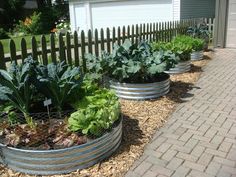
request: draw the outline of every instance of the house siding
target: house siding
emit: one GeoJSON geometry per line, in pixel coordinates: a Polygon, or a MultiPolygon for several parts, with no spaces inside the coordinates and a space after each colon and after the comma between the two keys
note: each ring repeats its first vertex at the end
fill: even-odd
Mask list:
{"type": "Polygon", "coordinates": [[[216,0],[181,0],[180,11],[180,17],[181,19],[198,18],[204,17],[208,18],[212,18],[215,17],[215,8],[216,0]]]}

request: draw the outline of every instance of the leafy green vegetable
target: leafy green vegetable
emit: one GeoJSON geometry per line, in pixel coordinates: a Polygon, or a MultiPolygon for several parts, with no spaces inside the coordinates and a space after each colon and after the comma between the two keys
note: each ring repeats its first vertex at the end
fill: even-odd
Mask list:
{"type": "Polygon", "coordinates": [[[162,50],[171,52],[176,55],[177,59],[182,61],[186,61],[190,60],[190,55],[192,51],[193,48],[192,43],[193,38],[192,38],[188,36],[183,36],[177,36],[175,39],[168,43],[163,42],[153,43],[153,49],[154,51],[158,51],[162,50]]]}
{"type": "Polygon", "coordinates": [[[203,50],[204,46],[204,40],[197,38],[193,38],[192,43],[193,51],[199,51],[203,50]]]}
{"type": "Polygon", "coordinates": [[[112,54],[105,53],[104,52],[100,59],[90,55],[87,56],[87,61],[88,71],[91,73],[101,74],[96,77],[100,78],[105,75],[106,76],[119,81],[119,82],[136,83],[141,83],[157,81],[161,73],[173,66],[176,62],[175,55],[169,51],[159,51],[153,52],[151,46],[146,42],[142,42],[137,45],[135,43],[133,46],[129,40],[125,40],[124,44],[120,46],[115,44],[112,54]]]}
{"type": "Polygon", "coordinates": [[[60,117],[61,117],[61,113],[63,106],[67,103],[71,103],[75,98],[76,100],[76,94],[79,89],[81,86],[83,78],[81,75],[80,70],[78,67],[73,67],[68,65],[63,62],[62,63],[54,64],[53,63],[46,65],[48,66],[42,65],[38,65],[36,69],[36,73],[35,78],[33,81],[33,83],[39,92],[43,94],[46,97],[51,99],[52,100],[52,104],[56,107],[60,117]]]}
{"type": "Polygon", "coordinates": [[[13,63],[8,71],[2,70],[0,70],[0,100],[2,100],[10,102],[12,107],[14,107],[23,113],[26,121],[31,127],[35,127],[32,118],[29,114],[29,109],[33,95],[34,95],[32,86],[30,81],[31,79],[31,74],[35,65],[35,62],[30,58],[29,58],[24,61],[23,65],[17,65],[13,63]]]}
{"type": "Polygon", "coordinates": [[[92,94],[88,96],[85,96],[82,100],[77,103],[76,108],[79,110],[70,115],[72,116],[68,119],[69,129],[74,132],[80,131],[85,135],[92,135],[97,137],[101,136],[104,132],[104,130],[106,130],[110,128],[116,120],[118,120],[120,113],[120,106],[117,98],[114,92],[106,89],[101,89],[96,91],[92,94]]]}

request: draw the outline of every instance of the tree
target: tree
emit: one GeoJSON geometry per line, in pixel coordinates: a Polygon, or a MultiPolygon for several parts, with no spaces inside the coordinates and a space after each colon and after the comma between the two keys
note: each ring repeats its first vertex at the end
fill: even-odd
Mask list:
{"type": "Polygon", "coordinates": [[[23,14],[23,7],[25,3],[25,0],[0,0],[0,25],[6,29],[12,28],[13,27],[15,23],[17,23],[20,18],[21,20],[21,18],[23,14]]]}

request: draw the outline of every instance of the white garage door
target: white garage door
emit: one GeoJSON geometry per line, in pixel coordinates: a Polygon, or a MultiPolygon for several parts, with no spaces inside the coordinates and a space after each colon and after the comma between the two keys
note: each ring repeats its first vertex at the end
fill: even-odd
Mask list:
{"type": "Polygon", "coordinates": [[[91,4],[92,18],[93,29],[97,28],[98,29],[106,27],[114,27],[126,25],[145,23],[149,23],[164,21],[168,21],[173,20],[173,11],[172,0],[136,0],[134,1],[128,1],[99,3],[95,3],[91,4]]]}
{"type": "Polygon", "coordinates": [[[229,0],[228,17],[228,23],[227,32],[226,47],[236,48],[236,0],[229,0]]]}

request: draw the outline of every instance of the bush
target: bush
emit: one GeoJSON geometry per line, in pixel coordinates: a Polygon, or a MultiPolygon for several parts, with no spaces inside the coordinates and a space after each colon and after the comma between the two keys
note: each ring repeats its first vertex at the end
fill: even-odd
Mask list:
{"type": "Polygon", "coordinates": [[[2,28],[0,28],[0,39],[8,39],[9,37],[6,31],[2,28]]]}
{"type": "Polygon", "coordinates": [[[41,19],[41,13],[34,12],[30,17],[26,17],[24,21],[19,20],[19,25],[16,26],[15,31],[17,32],[21,32],[25,34],[31,34],[35,35],[44,33],[43,32],[43,29],[41,19]]]}

